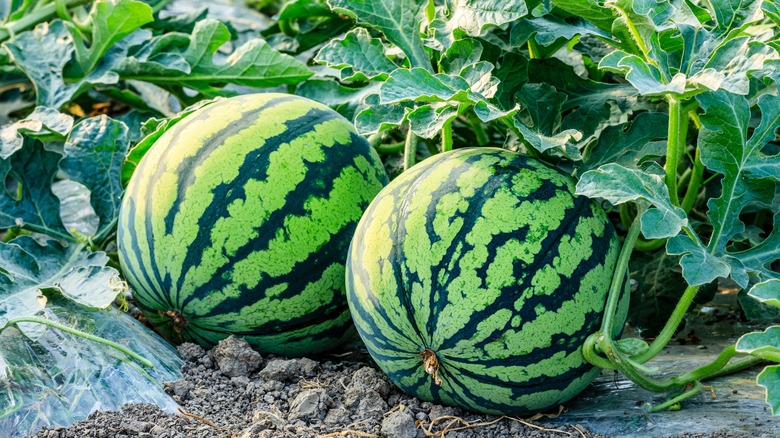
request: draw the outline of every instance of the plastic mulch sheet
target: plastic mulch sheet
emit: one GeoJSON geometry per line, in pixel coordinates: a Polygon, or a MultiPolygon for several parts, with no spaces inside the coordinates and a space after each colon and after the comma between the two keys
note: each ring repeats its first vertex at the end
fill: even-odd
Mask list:
{"type": "Polygon", "coordinates": [[[153,403],[168,411],[174,411],[178,405],[164,392],[162,382],[180,379],[181,360],[175,348],[127,314],[118,310],[89,312],[70,304],[65,299],[47,303],[46,318],[107,339],[128,347],[153,363],[154,368],[147,368],[113,348],[38,324],[26,323],[25,333],[36,333],[34,340],[12,327],[0,333],[0,437],[13,437],[31,434],[43,427],[65,426],[85,418],[92,412],[98,410],[117,410],[126,403],[153,403]]]}

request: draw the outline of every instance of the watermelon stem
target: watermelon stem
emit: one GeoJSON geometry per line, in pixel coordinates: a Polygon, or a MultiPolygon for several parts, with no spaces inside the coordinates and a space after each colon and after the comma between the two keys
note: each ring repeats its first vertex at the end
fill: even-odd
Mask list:
{"type": "Polygon", "coordinates": [[[183,327],[189,325],[188,319],[182,314],[179,311],[171,309],[166,312],[158,311],[158,313],[162,316],[168,317],[171,321],[173,329],[176,333],[181,333],[183,327]]]}
{"type": "Polygon", "coordinates": [[[150,361],[122,345],[99,336],[88,333],[63,324],[39,317],[27,316],[9,319],[6,323],[0,330],[0,332],[13,325],[26,322],[42,324],[79,337],[84,339],[102,344],[115,349],[123,353],[146,367],[153,368],[154,366],[150,361]]]}
{"type": "Polygon", "coordinates": [[[407,134],[404,150],[404,170],[408,170],[410,168],[415,164],[416,160],[417,143],[418,139],[416,135],[410,127],[407,134]]]}
{"type": "Polygon", "coordinates": [[[438,376],[438,371],[440,363],[434,351],[430,349],[426,348],[419,354],[416,356],[422,358],[423,366],[425,372],[429,374],[433,378],[435,385],[441,386],[443,382],[438,376]]]}

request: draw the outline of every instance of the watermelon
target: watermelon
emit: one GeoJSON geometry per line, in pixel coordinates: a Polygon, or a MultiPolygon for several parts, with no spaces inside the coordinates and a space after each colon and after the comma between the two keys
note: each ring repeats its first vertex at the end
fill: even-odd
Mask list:
{"type": "MultiPolygon", "coordinates": [[[[424,400],[490,414],[523,415],[543,411],[567,401],[584,389],[600,371],[585,361],[580,348],[586,337],[599,329],[619,250],[619,239],[601,207],[592,200],[574,195],[574,179],[547,164],[506,150],[491,148],[466,148],[436,155],[409,169],[380,192],[367,209],[356,230],[347,260],[347,297],[354,322],[373,359],[396,386],[424,400]]],[[[621,299],[617,325],[623,327],[628,299],[621,299]]]]}
{"type": "Polygon", "coordinates": [[[363,211],[388,180],[379,156],[346,119],[324,105],[298,96],[270,93],[238,96],[206,106],[190,114],[160,136],[140,162],[128,184],[120,209],[118,225],[118,253],[123,272],[134,291],[134,299],[150,323],[173,343],[191,341],[207,347],[232,334],[243,337],[259,351],[295,356],[315,354],[332,348],[354,333],[344,291],[345,262],[350,240],[363,211]]]}

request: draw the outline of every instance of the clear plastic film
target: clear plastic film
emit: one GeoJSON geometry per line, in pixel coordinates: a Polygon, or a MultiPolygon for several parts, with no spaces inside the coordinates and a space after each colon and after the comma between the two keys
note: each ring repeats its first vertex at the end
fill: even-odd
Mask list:
{"type": "Polygon", "coordinates": [[[25,336],[13,326],[0,333],[0,437],[13,437],[29,435],[44,427],[66,426],[85,418],[95,410],[117,410],[127,403],[153,403],[170,412],[175,412],[177,405],[164,391],[162,382],[175,380],[181,377],[180,369],[182,364],[176,349],[129,315],[116,309],[109,311],[87,311],[63,299],[49,301],[45,310],[45,318],[123,345],[152,362],[153,368],[146,367],[114,348],[39,324],[39,330],[26,330],[32,323],[26,323],[25,332],[38,335],[34,338],[25,336]]]}

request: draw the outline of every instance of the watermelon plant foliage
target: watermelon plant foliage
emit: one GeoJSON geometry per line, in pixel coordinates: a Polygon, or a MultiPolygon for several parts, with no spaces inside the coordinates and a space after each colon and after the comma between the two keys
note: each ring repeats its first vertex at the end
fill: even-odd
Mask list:
{"type": "MultiPolygon", "coordinates": [[[[701,381],[715,374],[765,363],[758,380],[774,413],[780,412],[778,308],[780,227],[779,152],[780,9],[776,0],[642,1],[612,0],[280,0],[256,6],[211,7],[210,2],[175,0],[35,0],[0,2],[0,252],[0,314],[5,325],[2,338],[37,346],[52,327],[22,322],[21,318],[50,324],[58,313],[85,319],[120,295],[115,251],[117,210],[124,186],[153,141],[196,108],[223,97],[262,90],[287,91],[325,103],[352,121],[381,156],[392,176],[437,153],[468,146],[503,147],[545,161],[578,179],[577,193],[602,201],[624,242],[614,279],[622,279],[628,269],[643,288],[628,318],[656,340],[613,340],[620,281],[614,280],[602,326],[584,343],[583,354],[595,366],[619,370],[644,388],[671,393],[669,401],[652,409],[674,406],[699,389],[701,381]],[[747,334],[704,367],[665,379],[646,374],[648,362],[671,340],[692,304],[707,300],[703,289],[719,279],[729,279],[740,289],[739,302],[747,317],[764,317],[768,329],[747,334]],[[671,264],[686,287],[651,280],[657,266],[671,264]]],[[[108,345],[62,335],[74,344],[129,360],[108,345]]],[[[11,411],[3,412],[3,421],[30,404],[16,400],[11,411]]],[[[15,374],[1,373],[2,378],[23,385],[32,383],[15,374]]],[[[8,363],[9,349],[0,348],[0,363],[8,363]]],[[[40,417],[30,427],[46,424],[40,417]]]]}

